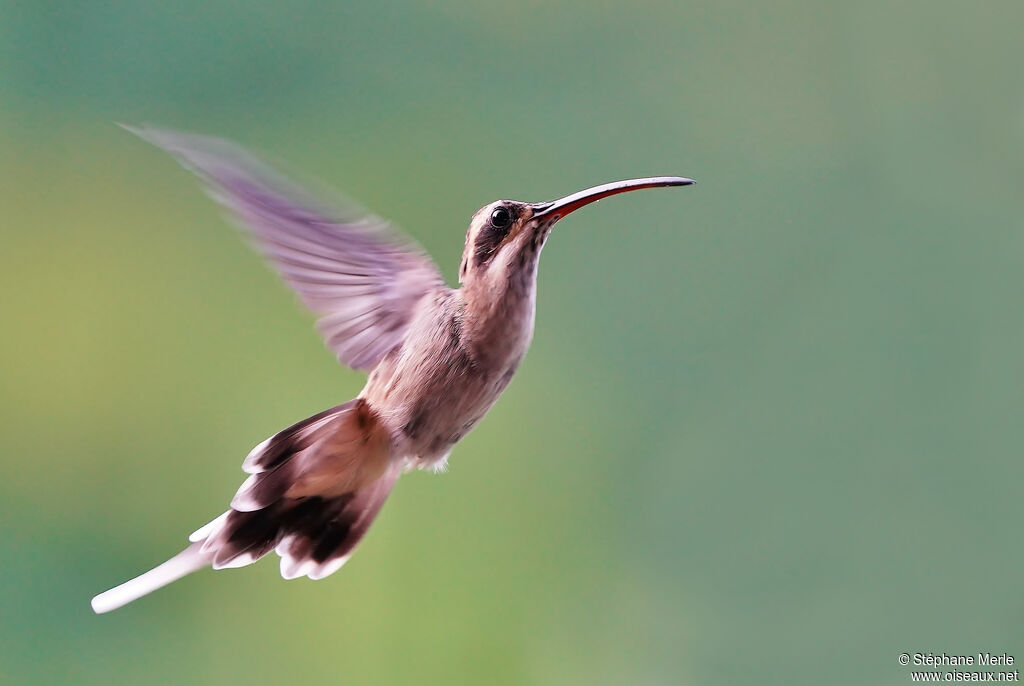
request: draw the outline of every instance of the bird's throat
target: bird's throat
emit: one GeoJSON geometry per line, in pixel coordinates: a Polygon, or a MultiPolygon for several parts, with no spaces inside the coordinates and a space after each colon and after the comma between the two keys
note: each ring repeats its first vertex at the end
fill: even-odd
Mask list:
{"type": "Polygon", "coordinates": [[[480,365],[491,369],[514,370],[522,359],[532,339],[535,314],[535,280],[531,278],[527,287],[509,286],[507,280],[503,285],[495,284],[490,290],[481,288],[485,284],[479,283],[461,289],[464,300],[463,309],[463,333],[465,341],[473,357],[480,365]]]}

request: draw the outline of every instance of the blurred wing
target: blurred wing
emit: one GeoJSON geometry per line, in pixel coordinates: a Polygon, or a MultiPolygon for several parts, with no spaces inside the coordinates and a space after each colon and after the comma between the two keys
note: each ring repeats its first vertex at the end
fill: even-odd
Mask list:
{"type": "Polygon", "coordinates": [[[438,269],[418,246],[396,235],[388,222],[355,209],[328,209],[241,148],[216,138],[146,128],[129,130],[174,155],[180,163],[203,180],[210,195],[234,216],[308,308],[321,315],[317,327],[340,361],[355,369],[369,370],[402,342],[417,303],[429,292],[445,286],[438,269]]]}

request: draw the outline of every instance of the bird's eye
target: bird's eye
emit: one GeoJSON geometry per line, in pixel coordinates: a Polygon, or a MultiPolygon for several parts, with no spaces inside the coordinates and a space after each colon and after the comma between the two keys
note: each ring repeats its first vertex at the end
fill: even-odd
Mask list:
{"type": "Polygon", "coordinates": [[[512,222],[512,217],[510,211],[505,207],[497,207],[492,213],[490,217],[490,222],[493,227],[500,230],[508,228],[512,222]]]}

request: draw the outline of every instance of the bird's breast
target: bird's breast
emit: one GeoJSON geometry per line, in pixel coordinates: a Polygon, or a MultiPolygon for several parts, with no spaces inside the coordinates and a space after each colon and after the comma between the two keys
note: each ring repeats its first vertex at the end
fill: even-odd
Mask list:
{"type": "Polygon", "coordinates": [[[455,444],[471,431],[493,405],[510,382],[524,355],[532,333],[532,315],[528,323],[520,322],[503,336],[493,336],[474,339],[467,327],[464,310],[458,301],[437,302],[430,313],[414,322],[402,346],[384,359],[374,370],[361,394],[379,414],[391,434],[395,457],[419,459],[420,466],[428,467],[444,459],[455,444]]]}

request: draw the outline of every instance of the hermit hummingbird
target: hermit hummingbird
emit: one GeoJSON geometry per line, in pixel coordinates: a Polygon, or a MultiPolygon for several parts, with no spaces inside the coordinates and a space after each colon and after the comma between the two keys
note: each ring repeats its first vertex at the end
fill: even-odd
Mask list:
{"type": "Polygon", "coordinates": [[[249,474],[224,513],[193,533],[185,550],[151,570],[93,598],[92,607],[98,614],[114,610],[198,569],[241,567],[276,550],[283,578],[323,578],[342,567],[368,529],[402,472],[415,468],[437,470],[445,465],[453,446],[479,422],[506,388],[526,353],[533,335],[539,255],[555,223],[579,208],[612,195],[647,188],[692,185],[694,180],[672,176],[640,178],[599,185],[550,202],[495,201],[478,210],[470,221],[458,276],[460,288],[449,288],[431,259],[415,244],[399,235],[388,223],[345,202],[324,203],[271,169],[266,163],[236,145],[216,138],[150,128],[126,128],[170,153],[201,179],[207,192],[222,205],[307,307],[320,316],[317,327],[342,364],[370,373],[364,389],[353,399],[296,423],[258,444],[243,461],[242,469],[249,474]]]}

